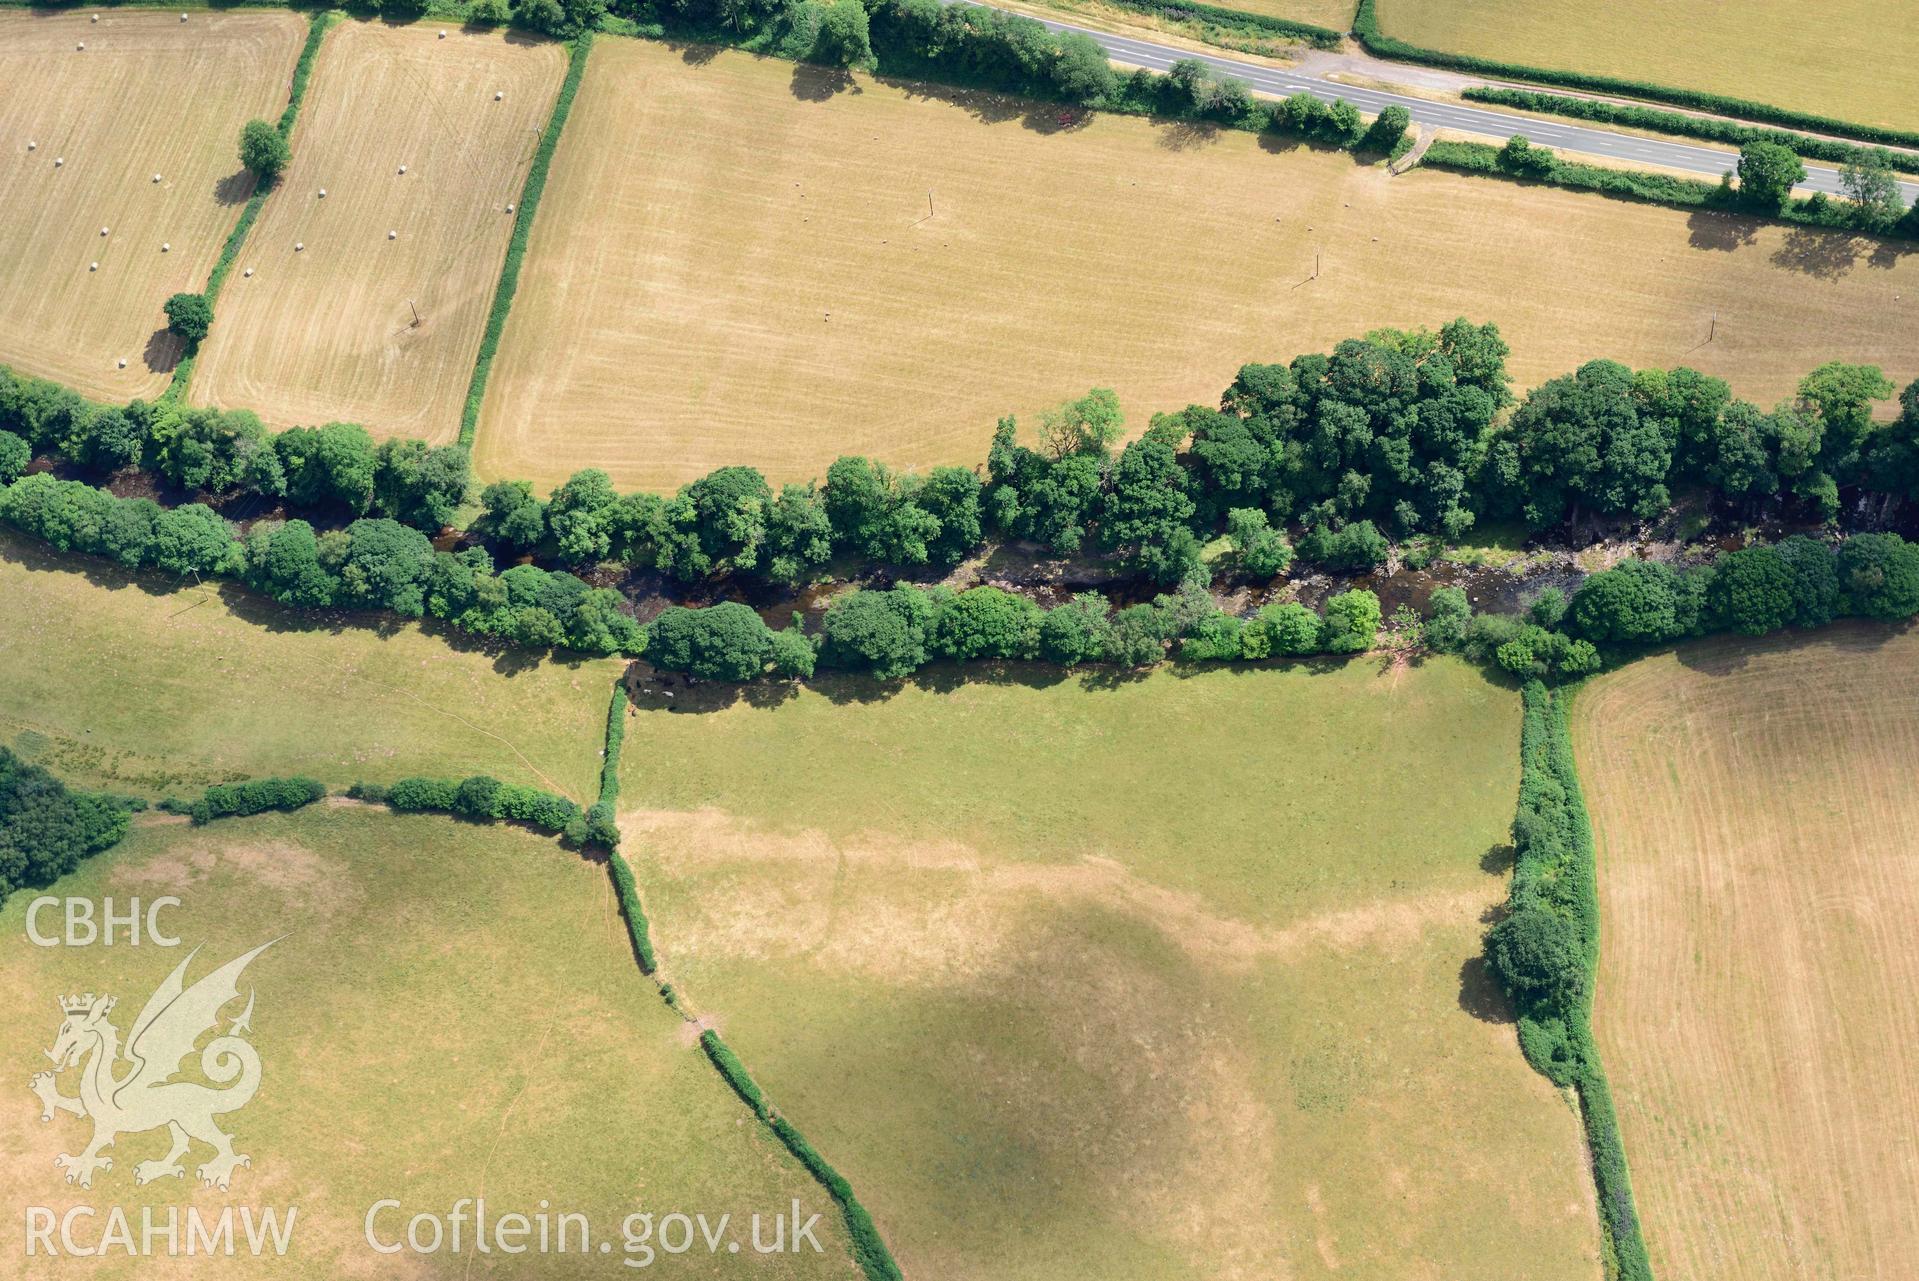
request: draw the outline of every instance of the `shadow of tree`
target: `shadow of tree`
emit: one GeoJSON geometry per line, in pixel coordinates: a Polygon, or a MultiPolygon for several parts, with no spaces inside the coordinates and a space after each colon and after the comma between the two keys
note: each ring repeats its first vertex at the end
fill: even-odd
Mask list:
{"type": "Polygon", "coordinates": [[[793,69],[790,88],[794,97],[805,102],[824,102],[844,93],[859,94],[860,89],[850,72],[843,68],[828,67],[805,63],[795,63],[793,69]]]}
{"type": "Polygon", "coordinates": [[[182,339],[163,326],[157,329],[149,336],[142,354],[143,361],[149,370],[156,373],[171,373],[177,366],[184,353],[185,344],[182,339]]]}
{"type": "Polygon", "coordinates": [[[1692,248],[1732,253],[1755,243],[1762,223],[1758,218],[1715,210],[1696,210],[1688,215],[1689,243],[1692,248]]]}
{"type": "Polygon", "coordinates": [[[230,206],[244,203],[252,195],[254,188],[254,177],[251,171],[244,168],[219,180],[214,184],[213,193],[216,202],[223,206],[230,206]]]}
{"type": "Polygon", "coordinates": [[[1856,264],[1866,243],[1862,238],[1848,232],[1796,227],[1789,231],[1781,244],[1769,258],[1773,265],[1826,281],[1838,280],[1848,274],[1856,264]]]}
{"type": "Polygon", "coordinates": [[[1484,955],[1476,955],[1466,959],[1459,969],[1458,1007],[1476,1019],[1490,1024],[1511,1024],[1517,1021],[1515,1014],[1484,955]]]}

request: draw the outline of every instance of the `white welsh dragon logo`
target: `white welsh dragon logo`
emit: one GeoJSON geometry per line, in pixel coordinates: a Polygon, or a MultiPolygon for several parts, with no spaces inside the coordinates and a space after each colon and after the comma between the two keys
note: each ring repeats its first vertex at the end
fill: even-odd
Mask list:
{"type": "Polygon", "coordinates": [[[107,1018],[117,1002],[110,996],[67,997],[59,1002],[65,1018],[48,1056],[57,1066],[30,1079],[30,1088],[41,1102],[43,1123],[60,1110],[94,1120],[93,1139],[79,1156],[60,1154],[54,1164],[67,1170],[66,1181],[88,1189],[96,1170],[111,1170],[112,1160],[99,1154],[121,1135],[168,1127],[172,1145],[163,1160],[139,1162],[134,1168],[136,1184],[185,1174],[180,1161],[194,1138],[214,1147],[214,1156],[195,1170],[202,1183],[227,1190],[235,1167],[251,1165],[249,1156],[234,1152],[231,1137],[215,1126],[213,1117],[242,1109],[253,1097],[261,1080],[260,1056],[240,1034],[250,1030],[254,994],[226,1034],[214,1037],[199,1054],[202,1073],[224,1089],[173,1079],[201,1036],[218,1025],[221,1009],[239,996],[237,982],[244,968],[272,943],[251,950],[186,987],[183,979],[197,947],[154,992],[135,1021],[123,1052],[117,1028],[107,1018]],[[58,1093],[57,1074],[80,1067],[78,1098],[58,1093]],[[130,1067],[115,1073],[123,1057],[130,1067]]]}

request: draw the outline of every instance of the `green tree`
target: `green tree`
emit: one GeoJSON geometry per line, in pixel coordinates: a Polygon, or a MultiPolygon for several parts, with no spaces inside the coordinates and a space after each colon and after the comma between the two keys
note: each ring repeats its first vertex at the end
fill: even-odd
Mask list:
{"type": "Polygon", "coordinates": [[[813,60],[829,66],[870,68],[875,62],[871,41],[868,14],[862,0],[834,0],[821,6],[819,29],[813,47],[813,60]]]}
{"type": "Polygon", "coordinates": [[[1041,437],[1048,454],[1056,461],[1075,454],[1104,455],[1123,432],[1124,419],[1115,391],[1105,388],[1094,388],[1085,396],[1065,403],[1042,414],[1041,437]]]}
{"type": "Polygon", "coordinates": [[[262,119],[255,118],[248,121],[242,128],[239,141],[239,160],[244,167],[253,172],[258,180],[264,183],[277,179],[289,163],[291,157],[289,143],[273,125],[262,119]]]}
{"type": "Polygon", "coordinates": [[[551,494],[546,507],[546,522],[559,558],[567,564],[594,564],[608,559],[612,550],[613,520],[620,499],[608,475],[599,469],[581,469],[551,494]]]}
{"type": "Polygon", "coordinates": [[[82,860],[119,842],[129,827],[128,803],[110,796],[70,790],[46,769],[26,762],[4,747],[0,747],[0,902],[18,887],[44,885],[72,871],[82,860]]]}
{"type": "Polygon", "coordinates": [[[1366,149],[1383,154],[1390,154],[1403,138],[1410,123],[1410,114],[1407,109],[1396,104],[1391,104],[1380,111],[1363,137],[1362,144],[1366,149]]]}
{"type": "Polygon", "coordinates": [[[1111,605],[1101,593],[1082,592],[1047,612],[1039,627],[1040,654],[1046,661],[1068,667],[1087,661],[1096,661],[1104,657],[1111,639],[1111,605]]]}
{"type": "Polygon", "coordinates": [[[1273,655],[1303,656],[1320,653],[1323,623],[1319,614],[1299,602],[1287,601],[1266,605],[1258,613],[1255,620],[1257,628],[1264,632],[1269,650],[1273,655]]]}
{"type": "Polygon", "coordinates": [[[203,293],[180,292],[166,299],[163,309],[168,321],[169,331],[191,343],[197,343],[206,337],[213,319],[211,303],[203,293]]]}
{"type": "Polygon", "coordinates": [[[1919,545],[1907,544],[1898,534],[1856,534],[1840,544],[1835,561],[1836,577],[1850,612],[1876,619],[1903,620],[1919,613],[1919,545]]]}
{"type": "Polygon", "coordinates": [[[207,506],[195,503],[164,510],[156,520],[149,555],[150,563],[161,571],[177,575],[221,576],[237,572],[243,564],[243,553],[224,519],[207,506]]]}
{"type": "Polygon", "coordinates": [[[1654,644],[1678,638],[1690,630],[1685,598],[1686,588],[1677,573],[1662,563],[1633,559],[1588,577],[1574,593],[1568,614],[1578,635],[1598,643],[1654,644]]]}
{"type": "Polygon", "coordinates": [[[1578,929],[1571,921],[1542,904],[1525,903],[1493,927],[1487,937],[1487,954],[1493,970],[1515,1001],[1523,1005],[1544,1001],[1561,1010],[1577,1005],[1586,988],[1586,965],[1578,929]]]}
{"type": "Polygon", "coordinates": [[[1427,615],[1423,630],[1423,638],[1428,647],[1440,652],[1458,652],[1464,645],[1473,614],[1469,600],[1463,588],[1455,586],[1443,586],[1434,589],[1429,599],[1427,615]]]}
{"type": "Polygon", "coordinates": [[[319,541],[310,523],[295,519],[275,527],[256,526],[247,539],[247,580],[254,588],[283,603],[308,608],[325,608],[335,603],[340,581],[319,562],[319,541]]]}
{"type": "Polygon", "coordinates": [[[737,602],[723,602],[700,610],[673,605],[661,613],[648,628],[645,650],[647,660],[661,669],[685,672],[699,679],[740,682],[760,677],[774,652],[774,635],[752,608],[737,602]]]}
{"type": "Polygon", "coordinates": [[[382,443],[376,451],[373,490],[373,507],[383,514],[427,532],[436,532],[450,524],[471,490],[472,480],[468,450],[460,445],[431,446],[417,439],[394,438],[382,443]]]}
{"type": "Polygon", "coordinates": [[[905,585],[882,591],[859,589],[835,599],[825,613],[820,659],[831,666],[855,670],[867,669],[881,679],[898,679],[916,670],[928,661],[928,631],[933,621],[934,603],[925,591],[905,585]]]}
{"type": "Polygon", "coordinates": [[[1149,604],[1138,604],[1119,610],[1112,618],[1105,656],[1109,661],[1128,668],[1146,667],[1164,659],[1167,637],[1166,624],[1159,611],[1149,604]]]}
{"type": "Polygon", "coordinates": [[[1227,513],[1227,531],[1242,569],[1249,577],[1258,580],[1268,580],[1287,571],[1293,560],[1293,548],[1281,532],[1272,528],[1264,511],[1258,508],[1234,508],[1227,513]]]}
{"type": "Polygon", "coordinates": [[[423,533],[387,518],[364,518],[353,521],[346,529],[347,551],[338,569],[340,603],[362,608],[385,608],[407,617],[420,617],[425,611],[425,584],[433,561],[433,548],[423,533]]]}
{"type": "Polygon", "coordinates": [[[1854,219],[1859,226],[1872,232],[1883,232],[1891,229],[1906,211],[1898,182],[1893,170],[1891,154],[1885,148],[1874,148],[1840,166],[1841,191],[1855,204],[1854,219]]]}
{"type": "Polygon", "coordinates": [[[375,447],[367,429],[355,423],[335,422],[316,428],[297,427],[282,432],[272,441],[285,476],[287,502],[296,507],[308,509],[340,508],[357,515],[366,512],[372,503],[377,461],[375,447]]]}
{"type": "Polygon", "coordinates": [[[1729,552],[1717,560],[1707,585],[1706,598],[1713,619],[1722,627],[1747,635],[1762,635],[1788,625],[1795,617],[1795,575],[1790,563],[1773,547],[1754,547],[1729,552]]]}
{"type": "Polygon", "coordinates": [[[492,544],[511,550],[526,550],[537,546],[546,535],[545,505],[533,495],[530,484],[524,481],[499,481],[488,485],[482,493],[482,513],[473,526],[475,532],[492,544]]]}
{"type": "Polygon", "coordinates": [[[10,431],[0,430],[0,485],[10,484],[20,476],[32,460],[33,452],[25,439],[10,431]]]}
{"type": "Polygon", "coordinates": [[[811,578],[815,571],[830,560],[832,552],[832,526],[822,497],[816,486],[787,483],[767,511],[763,564],[766,577],[775,583],[794,585],[811,578]]]}
{"type": "Polygon", "coordinates": [[[1031,659],[1039,650],[1042,610],[1031,601],[988,584],[964,590],[937,605],[929,644],[932,653],[962,661],[982,658],[1031,659]]]}
{"type": "Polygon", "coordinates": [[[1740,150],[1737,167],[1740,194],[1743,200],[1756,207],[1775,210],[1783,206],[1795,185],[1805,180],[1806,171],[1800,157],[1789,148],[1779,143],[1758,140],[1744,144],[1740,150]]]}
{"type": "Polygon", "coordinates": [[[1089,37],[1078,33],[1066,33],[1059,38],[1057,55],[1052,63],[1050,72],[1056,93],[1066,101],[1089,105],[1101,103],[1111,98],[1117,90],[1117,80],[1106,52],[1089,37]]]}
{"type": "Polygon", "coordinates": [[[1381,612],[1377,595],[1364,589],[1354,589],[1330,597],[1326,603],[1320,642],[1322,649],[1329,653],[1339,654],[1363,652],[1373,646],[1381,621],[1381,612]]]}

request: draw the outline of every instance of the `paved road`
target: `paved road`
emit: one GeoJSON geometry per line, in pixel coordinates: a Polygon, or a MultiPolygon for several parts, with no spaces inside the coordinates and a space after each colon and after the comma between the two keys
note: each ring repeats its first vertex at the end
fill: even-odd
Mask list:
{"type": "MultiPolygon", "coordinates": [[[[1325,100],[1343,99],[1370,115],[1393,103],[1402,106],[1421,124],[1503,140],[1515,134],[1555,149],[1606,157],[1632,165],[1652,165],[1684,171],[1713,181],[1736,164],[1736,149],[1651,139],[1555,119],[1495,111],[1463,104],[1443,103],[1325,80],[1270,66],[1182,50],[1048,19],[1040,19],[1050,30],[1087,35],[1101,46],[1115,62],[1162,71],[1179,58],[1198,58],[1225,74],[1247,81],[1259,93],[1284,96],[1303,91],[1325,100]]],[[[1841,193],[1837,169],[1807,164],[1808,178],[1797,190],[1841,193]]],[[[1908,203],[1919,197],[1919,183],[1900,183],[1908,203]]]]}

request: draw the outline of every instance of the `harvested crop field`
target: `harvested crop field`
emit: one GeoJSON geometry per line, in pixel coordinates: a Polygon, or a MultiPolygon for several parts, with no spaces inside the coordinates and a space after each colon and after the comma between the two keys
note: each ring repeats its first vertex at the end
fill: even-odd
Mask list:
{"type": "Polygon", "coordinates": [[[0,13],[0,362],[103,399],[150,398],[165,387],[181,348],[167,330],[162,305],[172,293],[199,291],[254,184],[236,158],[239,130],[250,117],[278,118],[307,24],[288,12],[194,12],[184,24],[175,12],[107,8],[93,22],[86,10],[0,13]]]}
{"type": "Polygon", "coordinates": [[[891,693],[864,682],[823,680],[774,704],[636,711],[625,736],[622,824],[667,978],[738,1050],[773,1100],[849,1179],[911,1276],[1004,1281],[1292,1277],[1598,1278],[1597,1231],[1575,1114],[1521,1059],[1511,1022],[1478,963],[1483,918],[1505,895],[1503,846],[1516,783],[1517,698],[1462,664],[1444,659],[1394,673],[1365,661],[1332,668],[1156,674],[1100,688],[1015,670],[999,681],[913,683],[891,693]]]}
{"type": "Polygon", "coordinates": [[[417,623],[295,612],[230,587],[183,587],[160,575],[136,575],[5,535],[0,543],[0,741],[78,786],[157,797],[251,776],[306,774],[341,789],[359,779],[383,783],[418,774],[460,777],[479,772],[589,800],[596,792],[606,701],[621,664],[616,660],[561,660],[492,653],[455,634],[432,634],[417,623]]]}
{"type": "Polygon", "coordinates": [[[1919,27],[1909,6],[1865,0],[1833,0],[1812,6],[1799,0],[1611,0],[1604,4],[1565,0],[1377,0],[1378,21],[1387,34],[1418,46],[1552,69],[1606,75],[1731,96],[1840,119],[1905,129],[1919,129],[1919,107],[1906,77],[1871,73],[1874,67],[1911,67],[1919,57],[1919,27]]]}
{"type": "Polygon", "coordinates": [[[1604,929],[1595,1023],[1616,1100],[1651,1259],[1661,1281],[1911,1277],[1919,1271],[1919,962],[1919,633],[1857,624],[1759,641],[1712,640],[1644,660],[1597,680],[1575,701],[1575,749],[1596,832],[1604,929]]]}
{"type": "MultiPolygon", "coordinates": [[[[286,1258],[249,1258],[243,1237],[236,1257],[31,1257],[10,1262],[14,1278],[162,1281],[290,1276],[420,1281],[565,1281],[630,1274],[621,1222],[637,1210],[731,1215],[730,1234],[747,1243],[752,1213],[819,1212],[819,1252],[661,1255],[650,1260],[671,1275],[773,1278],[848,1277],[847,1244],[830,1200],[727,1088],[635,966],[604,866],[521,831],[327,804],[290,815],[137,827],[125,842],[59,882],[58,893],[95,900],[178,896],[161,919],[182,946],[34,947],[25,938],[29,893],[16,893],[0,913],[0,1015],[7,1022],[14,1096],[0,1113],[0,1192],[12,1206],[98,1207],[73,1222],[79,1244],[100,1241],[112,1206],[126,1213],[138,1244],[144,1209],[160,1224],[191,1207],[213,1221],[226,1206],[296,1211],[286,1258]],[[44,1124],[25,1083],[61,1025],[55,997],[90,990],[119,998],[111,1019],[125,1037],[148,996],[196,946],[188,982],[269,940],[278,940],[248,966],[221,1030],[253,992],[250,1040],[261,1060],[258,1095],[217,1122],[252,1163],[234,1172],[229,1193],[199,1186],[192,1171],[212,1150],[194,1143],[183,1176],[135,1185],[135,1165],[165,1155],[165,1130],[121,1133],[89,1191],[64,1184],[52,1156],[81,1150],[92,1127],[63,1112],[44,1124]],[[485,1198],[489,1229],[508,1213],[588,1216],[595,1251],[584,1258],[574,1228],[561,1249],[477,1254],[470,1203],[458,1252],[377,1254],[364,1238],[368,1211],[386,1199],[372,1226],[385,1246],[403,1240],[413,1214],[446,1218],[461,1198],[485,1198]]],[[[68,1071],[58,1086],[73,1095],[79,1073],[68,1071]]],[[[8,1248],[23,1249],[16,1222],[8,1248]]]]}
{"type": "Polygon", "coordinates": [[[220,295],[218,321],[203,348],[192,391],[199,403],[254,410],[275,427],[345,419],[364,423],[378,436],[403,435],[444,442],[453,438],[513,223],[511,213],[565,71],[565,50],[559,43],[491,30],[347,20],[327,32],[295,132],[292,165],[264,208],[220,295]]]}
{"type": "Polygon", "coordinates": [[[1539,382],[1601,355],[1639,364],[1692,363],[1767,403],[1788,393],[1802,373],[1831,358],[1880,362],[1901,382],[1919,373],[1919,350],[1901,319],[1919,295],[1919,256],[1859,240],[1436,172],[1401,176],[1302,148],[1269,155],[1257,137],[1105,116],[1067,129],[1058,107],[858,78],[840,91],[820,71],[769,60],[608,37],[597,42],[560,146],[480,421],[475,459],[483,475],[555,483],[580,466],[604,467],[623,485],[667,489],[723,464],[755,464],[777,481],[820,476],[838,453],[866,453],[903,466],[980,462],[1000,414],[1027,415],[1098,385],[1117,388],[1135,431],[1155,412],[1215,401],[1243,362],[1289,358],[1382,325],[1437,326],[1461,314],[1502,326],[1521,385],[1539,382]]]}

